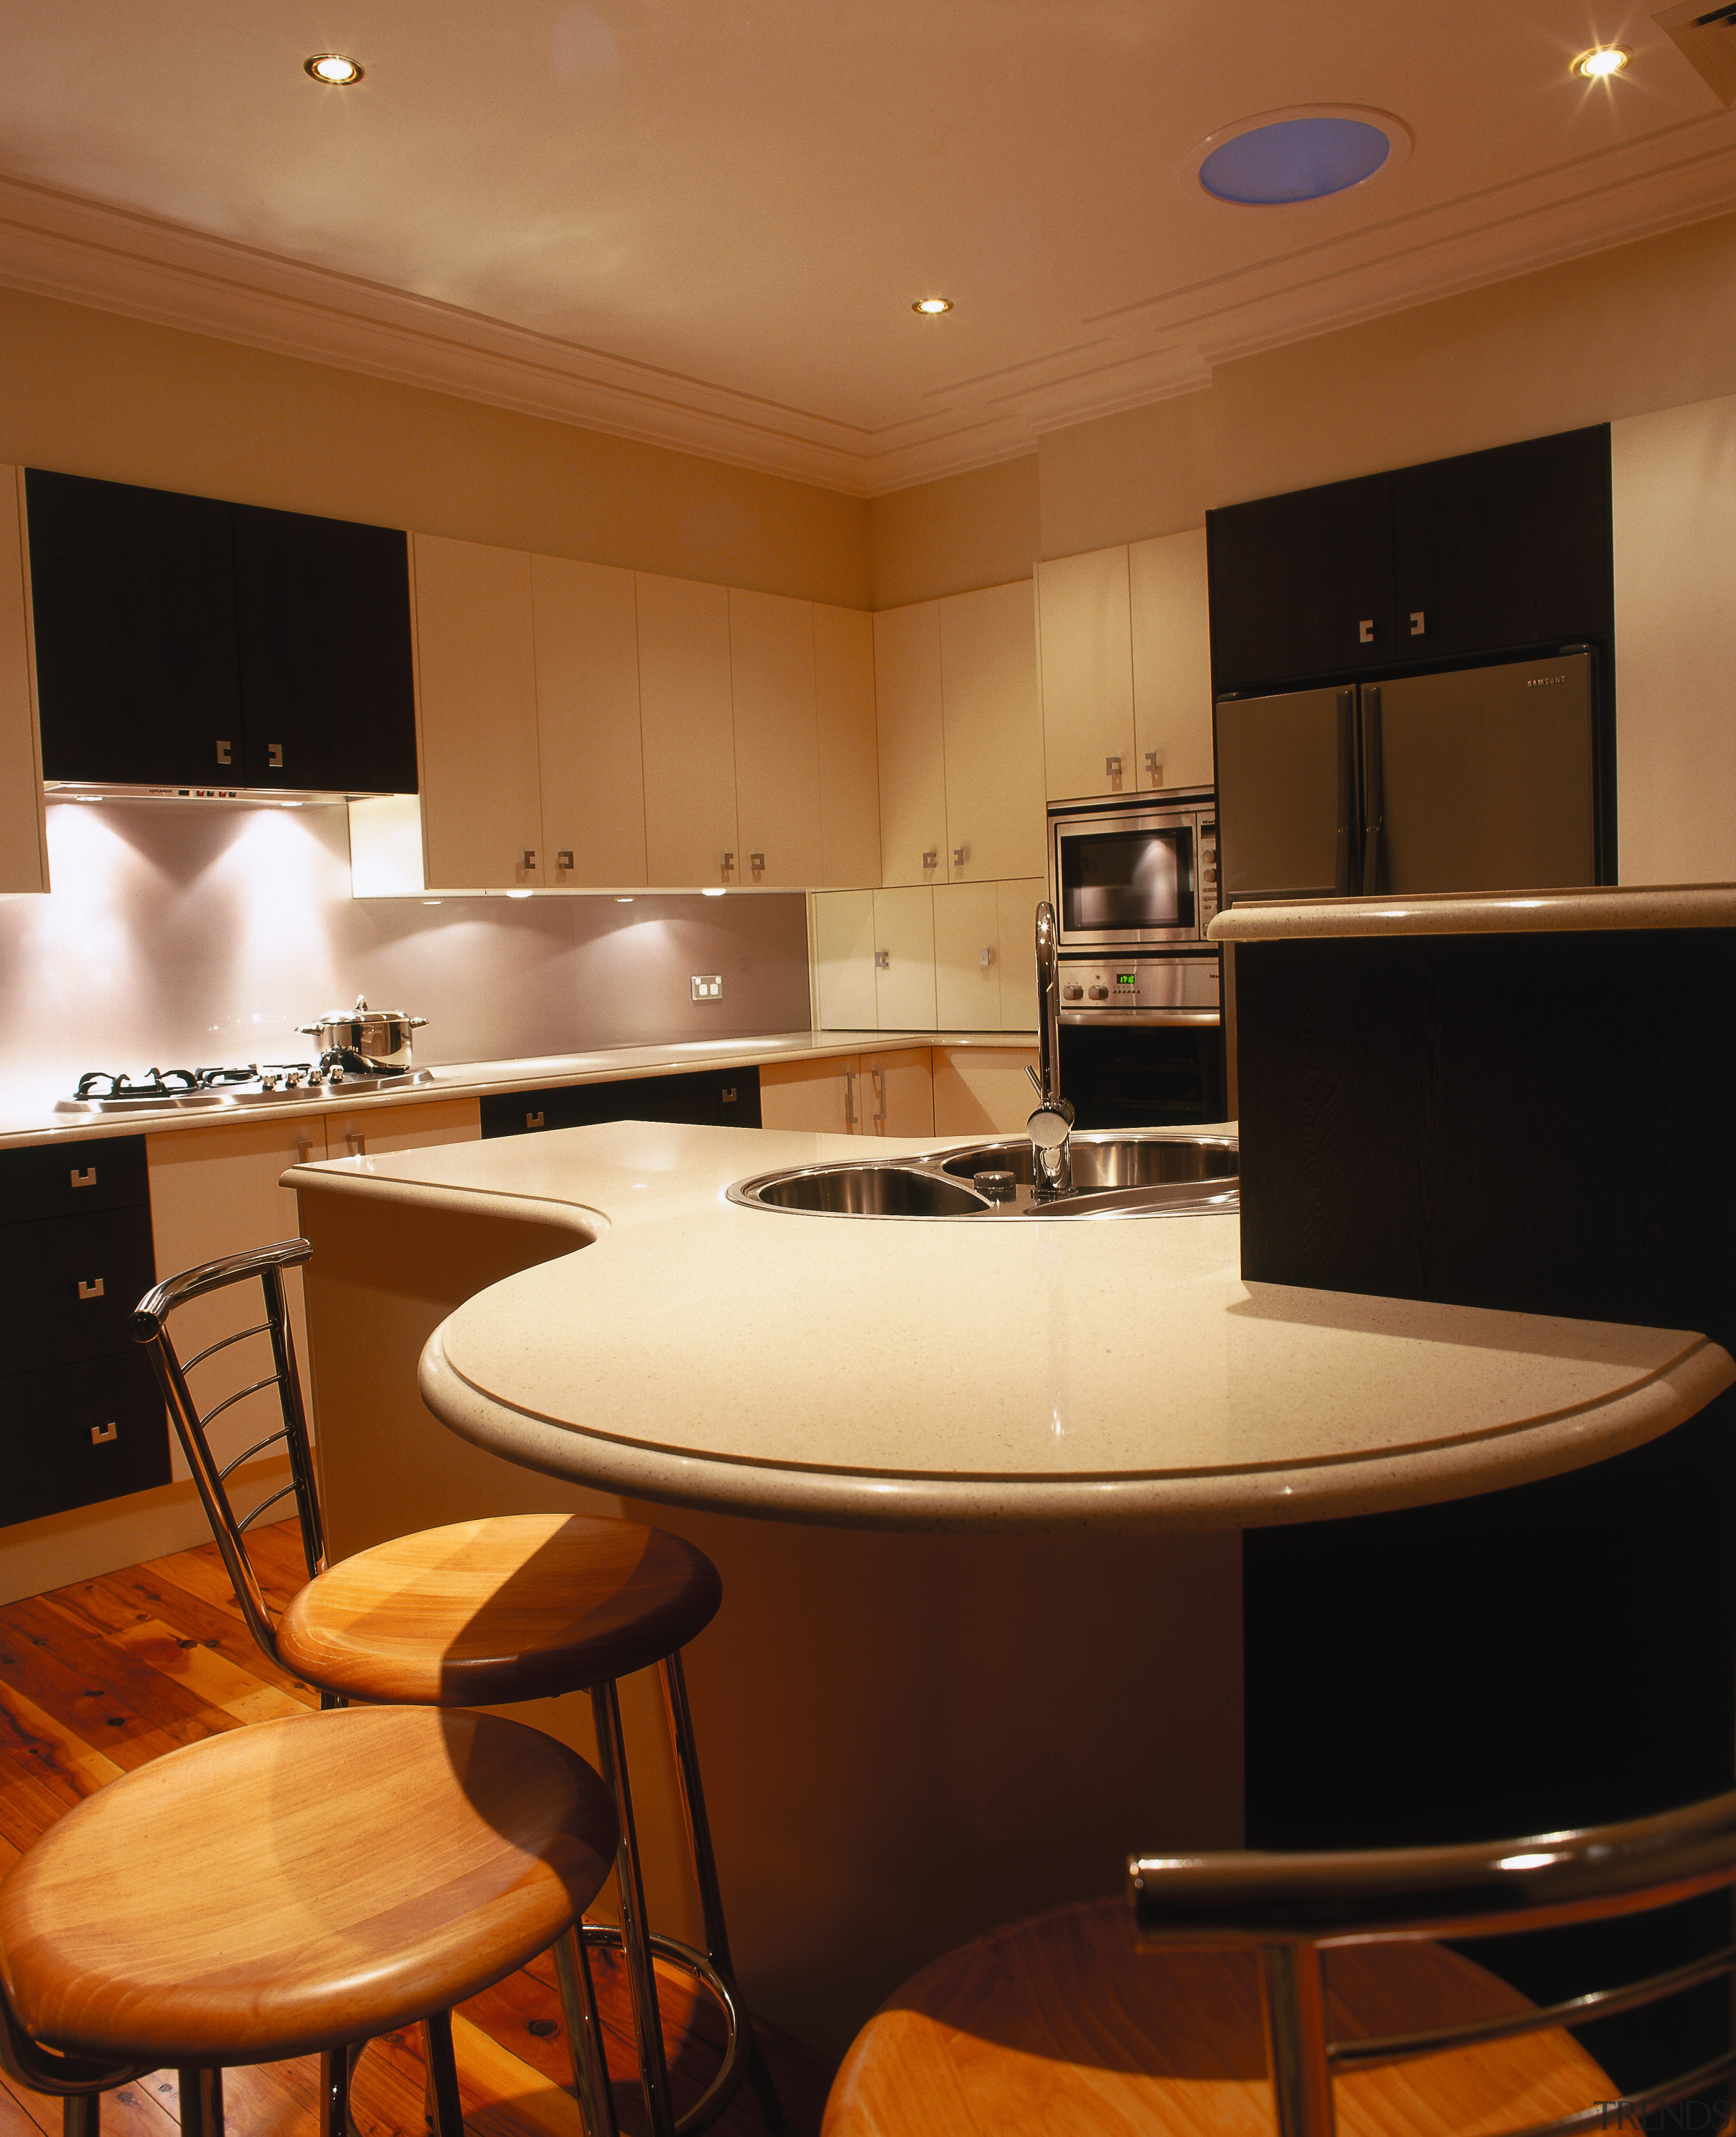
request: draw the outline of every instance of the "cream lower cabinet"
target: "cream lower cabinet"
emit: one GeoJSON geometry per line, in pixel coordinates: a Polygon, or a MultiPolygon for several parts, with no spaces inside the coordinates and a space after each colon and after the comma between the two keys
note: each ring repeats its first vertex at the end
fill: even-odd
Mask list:
{"type": "Polygon", "coordinates": [[[1022,1134],[1037,1099],[1026,1070],[1038,1066],[1035,1048],[936,1048],[933,1056],[934,1133],[940,1137],[1022,1134]]]}
{"type": "Polygon", "coordinates": [[[22,469],[0,466],[0,893],[47,892],[49,881],[38,725],[35,704],[23,526],[25,504],[22,469]]]}
{"type": "Polygon", "coordinates": [[[1050,801],[1112,796],[1213,782],[1212,714],[1205,535],[1199,529],[1042,563],[1037,574],[1045,791],[1050,801]]]}
{"type": "Polygon", "coordinates": [[[761,1124],[765,1128],[796,1132],[901,1137],[924,1137],[935,1132],[931,1049],[918,1048],[829,1058],[817,1062],[766,1064],[761,1070],[761,1124]]]}
{"type": "MultiPolygon", "coordinates": [[[[147,1136],[147,1150],[155,1263],[161,1278],[209,1260],[298,1235],[295,1195],[279,1184],[287,1167],[303,1162],[480,1137],[479,1103],[472,1098],[326,1114],[259,1117],[147,1136]]],[[[276,1399],[267,1391],[235,1405],[212,1433],[214,1449],[225,1462],[275,1429],[276,1399]]],[[[193,1354],[234,1326],[233,1301],[221,1296],[190,1302],[176,1322],[177,1347],[184,1357],[193,1354]]],[[[306,1390],[308,1356],[301,1271],[295,1268],[284,1275],[291,1322],[306,1390]]],[[[246,1375],[256,1379],[271,1370],[264,1339],[254,1339],[262,1361],[246,1375]]],[[[177,1443],[172,1448],[173,1475],[178,1479],[190,1473],[177,1443]]],[[[196,1398],[202,1391],[197,1373],[192,1380],[196,1398]]],[[[215,1375],[226,1369],[213,1361],[215,1375]]]]}

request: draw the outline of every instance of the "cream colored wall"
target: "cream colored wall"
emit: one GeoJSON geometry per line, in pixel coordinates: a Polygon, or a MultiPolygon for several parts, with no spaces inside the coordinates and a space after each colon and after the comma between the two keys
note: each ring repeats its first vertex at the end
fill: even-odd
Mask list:
{"type": "Polygon", "coordinates": [[[1039,446],[1043,556],[1061,557],[1201,525],[1208,508],[1736,392],[1736,217],[1724,217],[1218,368],[1209,389],[1047,436],[1039,446]]]}
{"type": "Polygon", "coordinates": [[[1623,884],[1736,881],[1736,395],[1617,421],[1612,432],[1615,584],[1619,695],[1617,776],[1619,876],[1623,884]]]}
{"type": "Polygon", "coordinates": [[[18,292],[0,290],[0,460],[379,523],[865,609],[872,602],[868,509],[864,501],[690,455],[18,292]]]}
{"type": "Polygon", "coordinates": [[[1038,459],[1033,455],[872,499],[868,506],[873,609],[885,609],[1028,578],[1040,551],[1038,459]]]}

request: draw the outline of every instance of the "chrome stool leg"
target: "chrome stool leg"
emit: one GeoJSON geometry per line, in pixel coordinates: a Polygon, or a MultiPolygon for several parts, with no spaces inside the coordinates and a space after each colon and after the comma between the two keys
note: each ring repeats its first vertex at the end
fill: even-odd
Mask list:
{"type": "Polygon", "coordinates": [[[561,2003],[567,2028],[576,2087],[588,2137],[616,2137],[617,2129],[605,2047],[581,1925],[576,1925],[557,1941],[553,1952],[561,2003]]]}
{"type": "Polygon", "coordinates": [[[221,2069],[182,2069],[177,2071],[182,2137],[223,2137],[224,2122],[221,2069]]]}
{"type": "Polygon", "coordinates": [[[591,1688],[601,1771],[615,1803],[620,1828],[616,1877],[621,1915],[621,1932],[650,2137],[675,2137],[675,2127],[649,1936],[618,1701],[614,1680],[607,1680],[591,1688]]]}
{"type": "MultiPolygon", "coordinates": [[[[449,2012],[440,2012],[421,2022],[426,2066],[435,2097],[436,2127],[440,2137],[464,2137],[464,2128],[449,2012]]],[[[328,2137],[323,2129],[320,2137],[328,2137]]]]}
{"type": "MultiPolygon", "coordinates": [[[[660,1666],[660,1681],[673,1747],[683,1816],[701,1902],[708,1959],[734,1989],[735,1979],[680,1653],[667,1656],[660,1666]]],[[[763,2122],[775,2134],[787,2127],[780,2098],[752,2034],[751,2020],[744,2006],[739,2008],[739,2023],[746,2037],[746,2067],[763,2122]]],[[[739,2082],[737,2078],[717,2104],[720,2110],[739,2082]]]]}
{"type": "Polygon", "coordinates": [[[68,2095],[62,2100],[62,2137],[100,2137],[100,2094],[94,2092],[82,2095],[68,2095]]]}

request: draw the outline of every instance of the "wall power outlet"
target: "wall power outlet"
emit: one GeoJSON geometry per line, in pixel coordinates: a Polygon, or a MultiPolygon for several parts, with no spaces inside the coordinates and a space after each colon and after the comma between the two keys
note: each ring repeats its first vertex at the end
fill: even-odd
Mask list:
{"type": "Polygon", "coordinates": [[[721,1000],[722,991],[722,975],[694,975],[692,979],[692,999],[695,1001],[721,1000]]]}

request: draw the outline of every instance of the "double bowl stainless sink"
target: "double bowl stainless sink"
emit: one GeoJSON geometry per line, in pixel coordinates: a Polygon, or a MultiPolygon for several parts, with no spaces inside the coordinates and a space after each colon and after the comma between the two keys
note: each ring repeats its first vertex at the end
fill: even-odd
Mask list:
{"type": "Polygon", "coordinates": [[[1031,1143],[1023,1137],[976,1142],[916,1157],[823,1163],[765,1174],[737,1182],[727,1190],[727,1200],[748,1207],[833,1215],[905,1218],[1116,1218],[1233,1212],[1239,1207],[1239,1151],[1237,1137],[1150,1131],[1076,1132],[1070,1140],[1073,1192],[1046,1203],[1033,1200],[1031,1143]]]}

